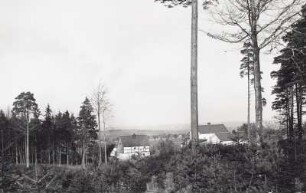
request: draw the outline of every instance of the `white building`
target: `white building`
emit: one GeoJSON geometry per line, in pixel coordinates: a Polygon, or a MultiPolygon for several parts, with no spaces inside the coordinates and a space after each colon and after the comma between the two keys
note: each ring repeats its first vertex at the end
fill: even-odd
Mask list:
{"type": "Polygon", "coordinates": [[[230,145],[234,144],[234,142],[231,138],[232,136],[230,132],[227,129],[224,124],[217,124],[211,125],[213,124],[208,124],[206,125],[199,125],[198,133],[199,137],[199,141],[202,142],[213,144],[219,144],[230,145]]]}
{"type": "Polygon", "coordinates": [[[123,136],[119,137],[119,139],[118,143],[111,153],[111,156],[116,157],[121,160],[126,160],[130,159],[134,156],[139,158],[147,156],[150,156],[150,150],[149,137],[145,135],[138,135],[134,134],[130,136],[123,136]]]}

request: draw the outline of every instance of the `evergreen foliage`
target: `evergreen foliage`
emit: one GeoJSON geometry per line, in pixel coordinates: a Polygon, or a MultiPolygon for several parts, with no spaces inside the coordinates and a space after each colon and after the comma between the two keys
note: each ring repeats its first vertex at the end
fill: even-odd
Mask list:
{"type": "Polygon", "coordinates": [[[302,127],[303,121],[302,119],[305,112],[303,109],[305,103],[306,75],[306,10],[304,6],[301,12],[301,17],[296,23],[292,24],[291,29],[283,38],[283,41],[288,45],[280,51],[280,55],[274,58],[274,63],[280,65],[280,70],[271,72],[271,77],[276,79],[277,82],[273,90],[272,94],[275,94],[276,98],[272,106],[273,109],[279,111],[283,118],[281,123],[285,125],[287,137],[293,140],[296,136],[301,140],[305,132],[302,127]]]}

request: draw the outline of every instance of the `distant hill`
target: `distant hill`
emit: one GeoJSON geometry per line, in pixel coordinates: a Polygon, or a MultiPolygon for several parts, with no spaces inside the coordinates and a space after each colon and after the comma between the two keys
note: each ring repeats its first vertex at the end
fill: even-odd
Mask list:
{"type": "MultiPolygon", "coordinates": [[[[176,134],[185,134],[189,132],[190,130],[190,125],[188,124],[173,124],[171,125],[147,126],[124,127],[115,127],[108,130],[107,131],[107,137],[113,139],[118,137],[121,136],[131,135],[135,133],[135,134],[153,136],[159,135],[176,134]]],[[[230,132],[235,129],[236,129],[240,126],[246,122],[238,121],[234,121],[230,122],[211,122],[211,124],[224,124],[230,132]]],[[[277,128],[277,124],[271,121],[268,121],[264,123],[264,125],[269,127],[270,128],[277,128]]],[[[198,124],[203,125],[203,122],[198,124]]]]}
{"type": "Polygon", "coordinates": [[[106,136],[107,134],[107,138],[115,139],[116,138],[120,136],[124,136],[136,134],[137,135],[142,135],[155,136],[159,135],[176,134],[184,134],[188,133],[189,130],[187,129],[181,129],[177,130],[171,129],[167,130],[163,130],[155,129],[157,130],[151,129],[144,130],[138,129],[111,129],[113,130],[108,130],[106,136]]]}

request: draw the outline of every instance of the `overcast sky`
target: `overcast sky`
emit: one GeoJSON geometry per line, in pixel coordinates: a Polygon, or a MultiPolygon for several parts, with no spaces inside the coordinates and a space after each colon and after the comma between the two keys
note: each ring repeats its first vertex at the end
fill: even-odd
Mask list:
{"type": "MultiPolygon", "coordinates": [[[[189,92],[190,68],[190,8],[177,8],[169,9],[153,0],[41,0],[0,0],[0,82],[1,86],[0,103],[0,108],[5,109],[13,103],[15,97],[22,91],[28,91],[33,92],[42,112],[49,103],[54,112],[69,110],[77,115],[81,104],[97,85],[101,81],[107,86],[110,98],[114,106],[112,124],[119,126],[174,124],[190,122],[190,96],[189,92]]],[[[212,122],[245,121],[247,117],[247,80],[239,78],[239,70],[241,55],[237,46],[220,42],[210,39],[203,34],[199,33],[199,119],[200,123],[212,122]]],[[[264,109],[264,120],[271,120],[275,114],[271,109],[271,88],[274,84],[269,75],[274,67],[271,63],[273,57],[265,54],[262,58],[263,84],[268,104],[264,109]]],[[[205,21],[205,14],[201,9],[199,27],[205,29],[211,27],[209,22],[205,21]]],[[[252,119],[254,116],[254,106],[252,106],[252,119]]]]}

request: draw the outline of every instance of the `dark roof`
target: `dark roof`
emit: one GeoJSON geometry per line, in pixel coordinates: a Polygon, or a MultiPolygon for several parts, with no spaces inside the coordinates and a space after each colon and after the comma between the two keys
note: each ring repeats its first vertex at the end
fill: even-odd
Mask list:
{"type": "Polygon", "coordinates": [[[212,125],[208,124],[209,125],[199,125],[199,133],[203,134],[214,133],[222,133],[227,132],[227,133],[229,132],[225,126],[224,124],[216,124],[212,125]]]}
{"type": "Polygon", "coordinates": [[[124,147],[128,147],[141,146],[147,146],[151,145],[149,143],[149,137],[146,135],[138,135],[132,134],[134,135],[124,136],[120,136],[121,142],[124,147]]]}
{"type": "Polygon", "coordinates": [[[232,141],[231,137],[232,139],[232,137],[231,133],[227,132],[222,132],[218,133],[215,133],[216,136],[222,141],[232,141]]]}

